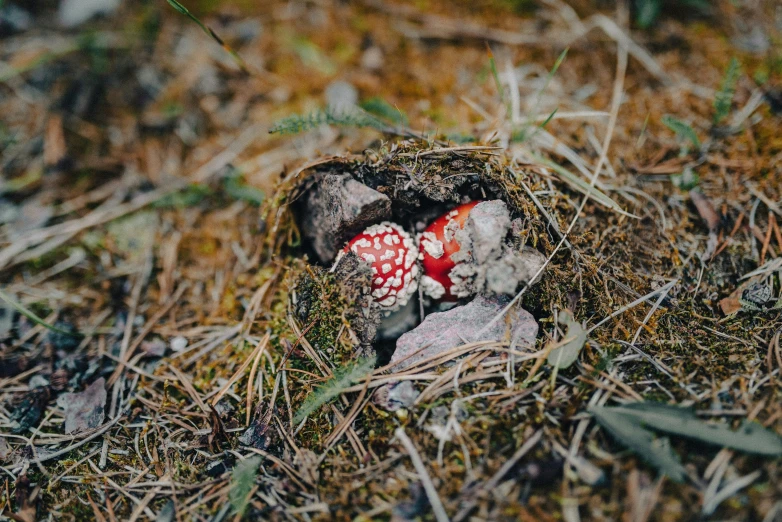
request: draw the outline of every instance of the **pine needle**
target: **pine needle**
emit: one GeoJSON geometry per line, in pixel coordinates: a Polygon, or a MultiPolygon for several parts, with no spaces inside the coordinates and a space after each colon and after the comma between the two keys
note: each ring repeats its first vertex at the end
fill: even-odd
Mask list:
{"type": "Polygon", "coordinates": [[[490,47],[489,47],[487,43],[487,50],[489,62],[490,69],[501,101],[503,104],[505,101],[504,90],[500,81],[498,70],[496,64],[496,62],[490,47]]]}
{"type": "Polygon", "coordinates": [[[207,25],[202,22],[177,0],[167,0],[172,7],[180,13],[186,16],[200,27],[205,33],[222,46],[225,51],[228,52],[243,72],[249,72],[246,62],[241,58],[237,52],[226,43],[207,25]]]}

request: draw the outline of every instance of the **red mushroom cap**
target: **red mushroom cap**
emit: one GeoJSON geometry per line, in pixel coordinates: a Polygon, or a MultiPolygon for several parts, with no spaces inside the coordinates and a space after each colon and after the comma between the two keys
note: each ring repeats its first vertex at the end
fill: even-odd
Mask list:
{"type": "Polygon", "coordinates": [[[351,251],[371,265],[373,275],[372,288],[372,295],[377,303],[389,310],[396,310],[405,305],[418,288],[419,268],[417,264],[418,250],[411,236],[395,223],[384,222],[369,227],[350,241],[342,252],[351,251]]]}
{"type": "Polygon", "coordinates": [[[459,296],[451,292],[454,282],[450,276],[452,269],[457,265],[450,257],[461,249],[455,237],[456,230],[463,228],[471,209],[481,201],[474,201],[457,207],[438,218],[427,227],[420,237],[421,256],[424,272],[421,283],[423,292],[434,299],[445,301],[455,301],[459,296]]]}

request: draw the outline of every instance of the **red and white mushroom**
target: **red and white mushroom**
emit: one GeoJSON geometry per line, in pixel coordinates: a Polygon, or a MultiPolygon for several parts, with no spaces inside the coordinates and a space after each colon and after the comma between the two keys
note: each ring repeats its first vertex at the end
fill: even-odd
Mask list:
{"type": "Polygon", "coordinates": [[[445,301],[453,301],[467,296],[454,294],[454,284],[459,282],[453,277],[451,272],[457,263],[451,259],[451,256],[460,250],[460,243],[454,238],[457,230],[462,229],[471,209],[481,201],[475,201],[458,206],[440,217],[430,224],[420,236],[421,258],[424,272],[422,277],[421,284],[423,292],[433,299],[445,301]]]}
{"type": "Polygon", "coordinates": [[[419,268],[417,264],[418,250],[412,237],[399,226],[390,222],[385,222],[369,227],[350,241],[342,252],[352,251],[360,258],[371,265],[373,275],[372,288],[372,295],[378,304],[390,311],[396,310],[406,305],[412,295],[416,292],[418,285],[419,268]]]}

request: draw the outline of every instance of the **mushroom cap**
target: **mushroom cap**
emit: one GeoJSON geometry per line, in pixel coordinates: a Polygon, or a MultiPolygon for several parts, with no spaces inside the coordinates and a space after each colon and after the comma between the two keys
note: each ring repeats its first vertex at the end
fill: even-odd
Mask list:
{"type": "Polygon", "coordinates": [[[420,245],[423,273],[421,284],[423,292],[431,298],[443,301],[455,301],[459,298],[450,291],[454,283],[450,276],[451,270],[457,265],[450,257],[460,250],[460,244],[455,238],[456,231],[463,228],[471,209],[481,201],[473,201],[456,207],[433,221],[420,235],[420,245]]]}
{"type": "Polygon", "coordinates": [[[361,259],[370,264],[373,276],[371,291],[376,302],[389,311],[394,311],[404,306],[418,289],[419,269],[417,262],[419,255],[418,249],[412,237],[399,226],[390,222],[385,222],[369,227],[349,241],[343,252],[352,251],[361,259]]]}

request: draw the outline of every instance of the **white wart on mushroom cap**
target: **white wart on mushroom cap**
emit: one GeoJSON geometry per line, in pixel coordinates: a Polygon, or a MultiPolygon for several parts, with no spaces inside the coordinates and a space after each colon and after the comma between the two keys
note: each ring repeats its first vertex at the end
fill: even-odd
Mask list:
{"type": "Polygon", "coordinates": [[[376,302],[388,311],[394,311],[404,306],[418,289],[419,268],[417,264],[419,253],[412,237],[399,226],[390,222],[385,222],[369,227],[352,239],[341,253],[339,257],[349,250],[356,254],[361,259],[370,264],[373,276],[372,287],[372,295],[376,302]]]}

